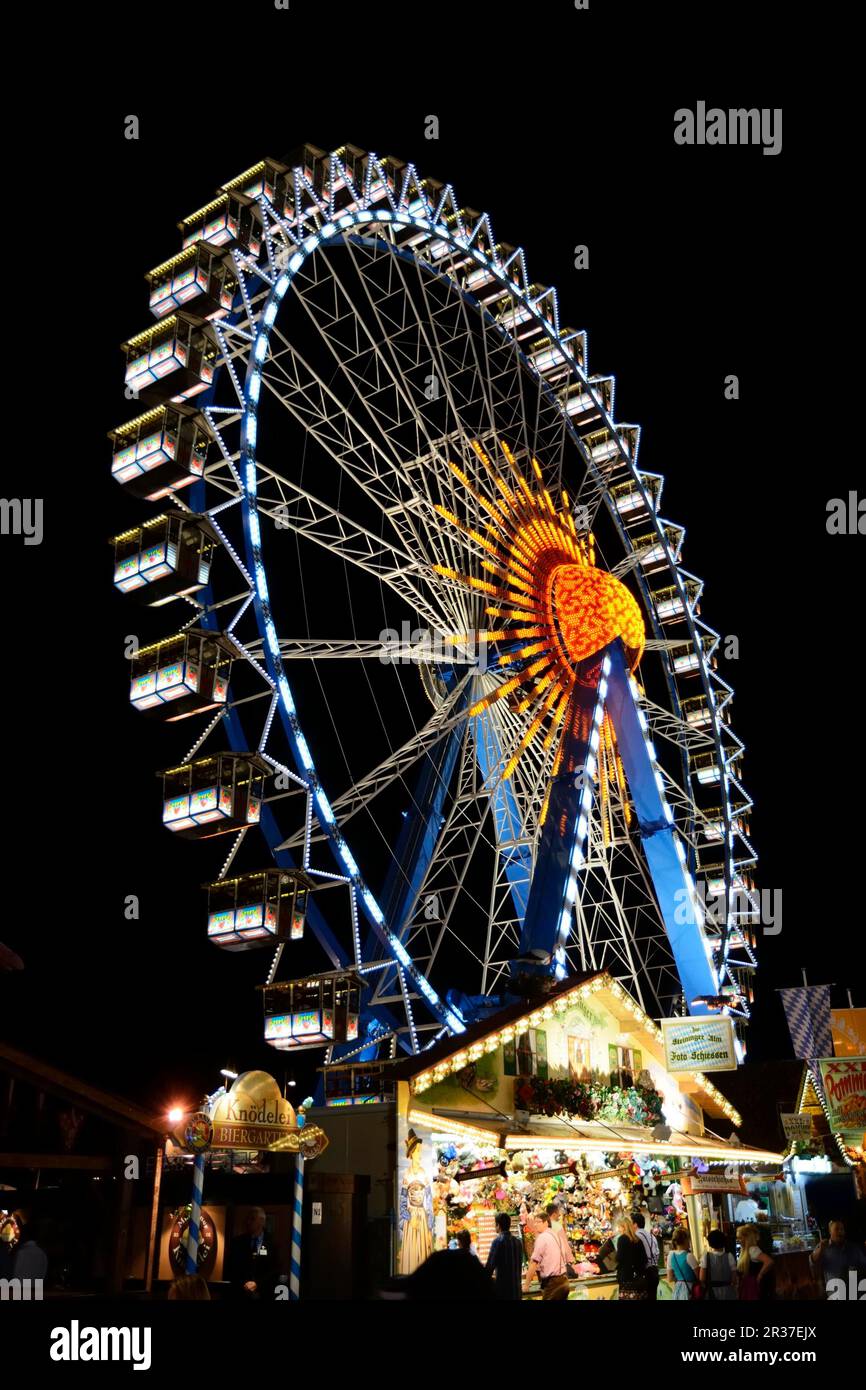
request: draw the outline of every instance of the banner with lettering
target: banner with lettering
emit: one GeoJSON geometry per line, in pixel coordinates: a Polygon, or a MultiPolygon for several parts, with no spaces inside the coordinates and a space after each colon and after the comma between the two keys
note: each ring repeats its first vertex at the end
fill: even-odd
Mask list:
{"type": "Polygon", "coordinates": [[[812,1124],[812,1118],[811,1114],[782,1113],[780,1117],[786,1138],[790,1143],[806,1142],[811,1138],[812,1124]]]}
{"type": "Polygon", "coordinates": [[[819,1061],[831,1129],[835,1132],[863,1131],[866,1126],[866,1056],[838,1058],[823,1058],[819,1061]]]}
{"type": "Polygon", "coordinates": [[[669,1072],[704,1072],[722,1070],[735,1070],[738,1064],[734,1044],[733,1026],[729,1016],[661,1019],[666,1059],[666,1067],[669,1072]]]}

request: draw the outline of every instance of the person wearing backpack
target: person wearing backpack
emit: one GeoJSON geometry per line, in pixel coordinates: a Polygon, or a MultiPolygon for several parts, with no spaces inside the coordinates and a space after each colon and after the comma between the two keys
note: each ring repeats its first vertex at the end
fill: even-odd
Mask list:
{"type": "Polygon", "coordinates": [[[616,1232],[617,1278],[619,1286],[619,1299],[625,1301],[645,1301],[649,1296],[646,1275],[648,1259],[646,1246],[640,1239],[636,1228],[630,1217],[623,1217],[616,1223],[616,1232]]]}
{"type": "Polygon", "coordinates": [[[714,1300],[729,1301],[737,1299],[737,1271],[734,1256],[726,1250],[723,1233],[718,1230],[711,1230],[707,1237],[709,1249],[702,1255],[700,1265],[700,1279],[706,1297],[714,1300]]]}
{"type": "Polygon", "coordinates": [[[636,1213],[633,1218],[634,1225],[639,1239],[644,1246],[647,1257],[645,1276],[648,1297],[651,1301],[656,1298],[659,1279],[659,1257],[660,1253],[657,1239],[651,1230],[647,1230],[645,1219],[642,1213],[636,1213]]]}
{"type": "Polygon", "coordinates": [[[688,1232],[680,1226],[674,1233],[667,1262],[667,1279],[673,1290],[672,1298],[676,1301],[686,1301],[693,1297],[698,1280],[698,1263],[689,1248],[690,1244],[688,1232]]]}

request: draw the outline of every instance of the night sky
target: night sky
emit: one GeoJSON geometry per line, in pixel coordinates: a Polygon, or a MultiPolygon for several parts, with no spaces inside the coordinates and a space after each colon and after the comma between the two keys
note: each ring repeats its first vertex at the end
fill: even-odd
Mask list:
{"type": "MultiPolygon", "coordinates": [[[[135,413],[123,398],[121,341],[149,325],[144,272],[181,248],[175,222],[210,199],[218,185],[267,154],[278,158],[306,140],[329,150],[345,141],[416,163],[422,174],[454,183],[459,200],[490,213],[498,237],[525,248],[532,278],[559,289],[561,321],[588,331],[591,369],[616,374],[616,418],[642,425],[640,465],[666,475],[663,515],[686,525],[683,565],[706,580],[701,616],[713,629],[739,638],[739,660],[718,663],[735,692],[732,727],[747,747],[742,780],[754,799],[750,834],[759,854],[758,887],[783,891],[783,930],[763,940],[750,1048],[756,1060],[787,1055],[788,1042],[776,989],[784,984],[833,982],[835,1003],[866,1004],[860,919],[851,894],[851,865],[859,862],[861,818],[845,807],[858,635],[847,595],[855,593],[854,538],[825,532],[826,503],[859,483],[856,434],[830,420],[840,379],[826,340],[812,331],[834,268],[804,254],[820,231],[818,203],[803,197],[804,131],[786,118],[784,152],[773,159],[755,148],[680,149],[673,142],[673,112],[702,98],[718,106],[778,106],[778,95],[759,81],[702,82],[671,69],[654,87],[613,82],[599,63],[582,63],[569,29],[547,72],[554,97],[542,97],[508,64],[490,64],[476,85],[446,80],[446,45],[436,74],[360,90],[343,60],[299,94],[223,110],[154,89],[106,90],[101,114],[74,118],[85,163],[64,161],[50,191],[64,215],[40,233],[57,273],[30,281],[43,315],[34,339],[28,415],[7,441],[5,496],[13,495],[13,463],[45,501],[45,540],[38,548],[3,536],[6,850],[1,939],[24,958],[26,971],[0,976],[0,1031],[7,1041],[159,1110],[217,1084],[219,1067],[269,1067],[282,1080],[281,1058],[263,1046],[258,994],[268,954],[225,955],[208,945],[200,883],[217,874],[226,849],[174,841],[161,826],[157,768],[169,765],[192,740],[192,720],[173,744],[128,705],[123,635],[137,630],[131,606],[112,590],[109,536],[151,510],[124,497],[111,478],[107,431],[135,413]],[[126,113],[141,117],[141,139],[123,140],[126,113]],[[141,897],[141,921],[123,917],[127,894],[141,897]],[[590,270],[572,267],[576,244],[590,246],[590,270]],[[739,376],[741,399],[724,400],[724,377],[739,376]],[[440,139],[423,138],[428,113],[440,116],[440,139]]],[[[354,850],[377,892],[377,847],[360,840],[354,850]]],[[[305,1094],[320,1056],[308,1053],[294,1073],[305,1094]]]]}

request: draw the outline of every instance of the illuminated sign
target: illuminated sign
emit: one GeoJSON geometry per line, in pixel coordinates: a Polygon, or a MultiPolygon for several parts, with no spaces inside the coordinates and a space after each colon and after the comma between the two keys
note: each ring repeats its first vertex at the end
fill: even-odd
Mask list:
{"type": "Polygon", "coordinates": [[[812,1114],[802,1114],[784,1113],[780,1116],[786,1139],[791,1143],[806,1142],[810,1139],[812,1130],[812,1114]]]}
{"type": "Polygon", "coordinates": [[[736,1070],[738,1064],[735,1050],[733,1026],[729,1016],[722,1017],[663,1019],[661,1023],[663,1033],[667,1071],[672,1073],[685,1072],[704,1072],[722,1070],[736,1070]]]}
{"type": "Polygon", "coordinates": [[[824,1089],[830,1126],[833,1131],[862,1131],[866,1125],[866,1057],[825,1058],[819,1061],[824,1089]]]}
{"type": "Polygon", "coordinates": [[[742,1195],[745,1185],[736,1177],[727,1178],[721,1173],[715,1174],[710,1172],[705,1174],[684,1174],[682,1178],[682,1191],[684,1196],[694,1196],[704,1193],[725,1193],[742,1195]]]}
{"type": "Polygon", "coordinates": [[[230,1089],[217,1098],[210,1117],[213,1131],[210,1147],[216,1149],[300,1152],[304,1158],[315,1157],[327,1147],[328,1138],[317,1125],[299,1126],[295,1110],[283,1096],[277,1083],[269,1074],[257,1070],[243,1073],[235,1079],[230,1089]]]}

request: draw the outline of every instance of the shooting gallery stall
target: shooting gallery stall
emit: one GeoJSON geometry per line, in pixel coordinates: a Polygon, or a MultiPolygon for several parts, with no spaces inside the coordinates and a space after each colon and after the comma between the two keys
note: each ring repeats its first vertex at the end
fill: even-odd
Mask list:
{"type": "MultiPolygon", "coordinates": [[[[390,1267],[378,1276],[409,1276],[433,1251],[453,1244],[460,1229],[468,1229],[479,1258],[486,1260],[497,1212],[508,1212],[530,1258],[533,1212],[555,1200],[576,1257],[575,1297],[610,1297],[616,1281],[598,1258],[619,1217],[641,1209],[664,1250],[678,1227],[688,1227],[693,1253],[702,1255],[707,1228],[699,1179],[731,1183],[722,1176],[735,1164],[738,1178],[754,1165],[780,1164],[782,1154],[742,1143],[736,1133],[742,1117],[701,1070],[671,1069],[662,1031],[619,983],[603,972],[564,980],[536,999],[512,1004],[423,1053],[389,1064],[338,1063],[325,1068],[325,1107],[334,1144],[318,1170],[321,1175],[340,1162],[343,1172],[368,1173],[375,1188],[387,1176],[391,1202],[390,1267]]],[[[721,1057],[728,1019],[710,1018],[698,1042],[685,1036],[697,1020],[685,1020],[674,1065],[683,1068],[686,1044],[721,1057]]]]}

